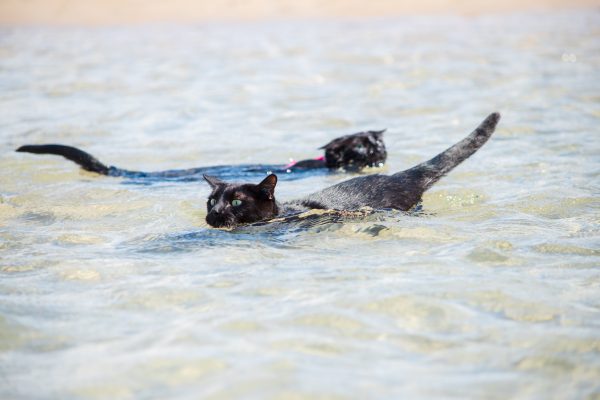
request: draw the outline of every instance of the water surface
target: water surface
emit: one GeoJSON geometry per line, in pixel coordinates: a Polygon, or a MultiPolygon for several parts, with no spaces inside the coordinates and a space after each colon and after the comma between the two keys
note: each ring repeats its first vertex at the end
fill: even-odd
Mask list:
{"type": "MultiPolygon", "coordinates": [[[[362,398],[598,398],[600,394],[600,106],[600,16],[596,11],[469,18],[457,17],[422,17],[364,21],[95,28],[5,28],[0,31],[0,303],[0,397],[48,399],[209,398],[339,399],[362,398]],[[504,117],[489,144],[426,193],[421,214],[387,213],[340,220],[326,218],[296,226],[264,226],[232,232],[210,229],[204,222],[208,185],[198,182],[137,185],[85,172],[59,157],[13,153],[21,144],[53,142],[80,146],[106,163],[134,170],[156,170],[236,163],[277,163],[319,155],[317,148],[336,136],[362,130],[387,128],[388,163],[383,172],[403,170],[434,155],[468,134],[486,115],[498,109],[504,117]]],[[[320,176],[278,184],[279,200],[296,198],[345,179],[343,175],[320,176]]]]}

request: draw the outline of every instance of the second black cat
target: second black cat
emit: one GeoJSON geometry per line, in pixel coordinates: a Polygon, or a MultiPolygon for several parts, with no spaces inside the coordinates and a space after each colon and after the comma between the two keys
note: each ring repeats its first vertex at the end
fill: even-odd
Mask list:
{"type": "Polygon", "coordinates": [[[216,176],[222,179],[249,179],[262,176],[267,172],[273,172],[281,174],[290,180],[321,172],[328,172],[340,170],[351,171],[358,171],[366,167],[381,167],[385,162],[387,154],[383,138],[384,129],[380,131],[367,131],[338,137],[319,149],[324,150],[324,155],[315,159],[303,160],[285,165],[274,165],[258,164],[210,166],[186,169],[151,172],[134,171],[106,165],[90,154],[75,147],[58,144],[26,145],[20,147],[15,151],[39,154],[49,154],[60,155],[80,165],[82,169],[104,175],[115,177],[121,177],[140,182],[175,181],[185,182],[202,180],[203,173],[216,176]]]}
{"type": "Polygon", "coordinates": [[[354,178],[329,187],[300,199],[282,203],[276,201],[274,192],[278,180],[276,174],[270,174],[258,184],[245,184],[227,183],[215,177],[204,175],[212,190],[207,202],[207,223],[214,227],[231,227],[270,219],[283,215],[289,215],[311,209],[327,209],[351,211],[366,207],[377,209],[393,209],[405,211],[409,210],[421,201],[423,193],[442,177],[473,154],[484,145],[494,132],[500,117],[500,113],[492,113],[471,134],[435,157],[412,168],[389,176],[376,174],[354,178]]]}

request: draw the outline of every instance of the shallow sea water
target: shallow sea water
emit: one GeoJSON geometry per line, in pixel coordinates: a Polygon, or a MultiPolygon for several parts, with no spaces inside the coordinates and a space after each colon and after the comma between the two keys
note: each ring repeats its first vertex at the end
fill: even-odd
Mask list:
{"type": "MultiPolygon", "coordinates": [[[[412,17],[384,20],[91,28],[2,28],[0,32],[0,395],[2,399],[197,398],[214,399],[503,398],[600,398],[600,14],[593,11],[477,17],[412,17]],[[64,143],[80,146],[106,163],[136,170],[156,170],[236,163],[276,163],[319,155],[317,147],[342,134],[385,127],[389,158],[383,173],[405,169],[434,155],[468,134],[488,113],[498,110],[504,115],[491,142],[426,193],[421,214],[381,213],[365,217],[289,226],[279,224],[231,232],[211,229],[204,223],[207,186],[201,182],[137,185],[84,172],[59,157],[13,153],[23,143],[64,143]]],[[[280,200],[296,198],[347,178],[342,174],[279,183],[277,190],[280,200]]]]}

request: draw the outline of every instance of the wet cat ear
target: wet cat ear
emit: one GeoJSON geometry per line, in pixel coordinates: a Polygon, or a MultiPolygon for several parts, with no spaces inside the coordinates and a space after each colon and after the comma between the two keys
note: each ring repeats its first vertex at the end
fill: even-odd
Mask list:
{"type": "Polygon", "coordinates": [[[224,183],[224,182],[215,177],[203,174],[203,177],[207,182],[213,189],[217,186],[224,183]]]}
{"type": "Polygon", "coordinates": [[[380,139],[382,138],[384,133],[386,132],[387,128],[382,130],[376,131],[371,131],[374,135],[376,138],[380,139]]]}
{"type": "Polygon", "coordinates": [[[277,183],[277,177],[275,174],[271,174],[268,176],[262,181],[258,184],[258,187],[263,190],[269,195],[269,199],[273,199],[275,187],[277,183]]]}

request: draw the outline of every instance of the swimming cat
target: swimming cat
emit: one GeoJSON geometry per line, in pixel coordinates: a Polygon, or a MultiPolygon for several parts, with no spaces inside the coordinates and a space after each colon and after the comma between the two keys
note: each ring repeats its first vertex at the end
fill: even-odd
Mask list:
{"type": "Polygon", "coordinates": [[[374,209],[393,209],[408,211],[421,201],[423,193],[442,177],[473,154],[486,143],[493,133],[500,118],[500,113],[493,113],[488,116],[470,135],[428,161],[421,163],[410,169],[390,175],[368,175],[350,179],[329,187],[300,199],[282,203],[277,202],[275,198],[275,189],[278,179],[275,174],[270,174],[258,184],[244,184],[228,183],[206,174],[204,178],[212,188],[212,192],[208,198],[206,222],[213,227],[231,227],[271,219],[278,216],[291,214],[313,209],[330,209],[348,211],[357,210],[363,207],[370,207],[374,209]]]}
{"type": "Polygon", "coordinates": [[[20,147],[15,151],[39,154],[53,154],[62,156],[78,164],[85,170],[113,177],[122,177],[136,180],[149,181],[192,181],[201,180],[203,174],[216,175],[223,179],[247,179],[263,176],[267,172],[276,172],[293,179],[305,176],[310,172],[328,172],[343,169],[347,171],[358,171],[366,167],[381,167],[385,162],[387,154],[383,138],[384,129],[379,131],[365,131],[336,138],[319,149],[324,149],[324,155],[315,159],[308,159],[284,165],[260,165],[214,166],[187,169],[152,172],[133,171],[105,165],[93,156],[77,148],[60,144],[26,145],[20,147]]]}

